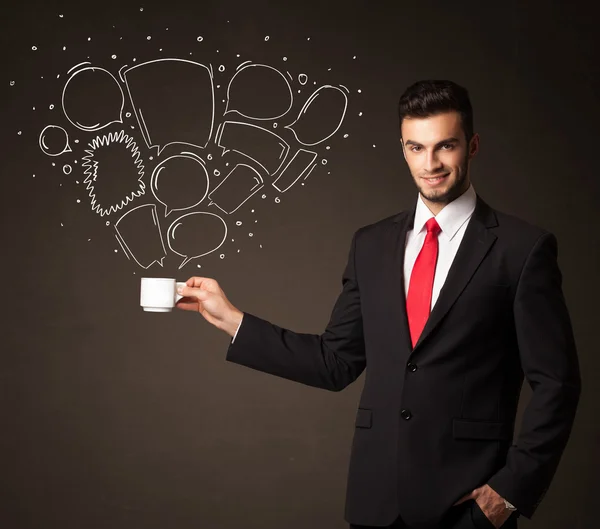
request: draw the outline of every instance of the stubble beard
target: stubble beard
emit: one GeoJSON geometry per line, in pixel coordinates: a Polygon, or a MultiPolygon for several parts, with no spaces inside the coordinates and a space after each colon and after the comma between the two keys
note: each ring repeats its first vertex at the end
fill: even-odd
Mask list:
{"type": "Polygon", "coordinates": [[[427,200],[433,203],[442,204],[448,204],[463,194],[465,190],[465,184],[467,176],[468,166],[468,160],[466,156],[458,169],[458,173],[456,173],[456,179],[445,190],[427,189],[416,182],[420,182],[420,178],[418,177],[414,179],[420,194],[427,200]]]}

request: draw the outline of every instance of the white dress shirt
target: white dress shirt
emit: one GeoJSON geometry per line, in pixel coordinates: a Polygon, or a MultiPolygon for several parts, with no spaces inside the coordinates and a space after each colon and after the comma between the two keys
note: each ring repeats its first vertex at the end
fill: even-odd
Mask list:
{"type": "MultiPolygon", "coordinates": [[[[459,197],[445,206],[435,217],[437,222],[441,229],[438,235],[438,257],[435,272],[432,294],[431,309],[435,305],[441,289],[445,281],[451,265],[455,257],[476,204],[476,193],[472,185],[459,197]]],[[[407,232],[404,265],[404,278],[405,296],[408,291],[412,270],[417,257],[424,243],[426,234],[426,222],[434,216],[419,194],[418,196],[413,229],[407,232]]],[[[241,325],[241,321],[232,340],[232,344],[241,325]]]]}
{"type": "MultiPolygon", "coordinates": [[[[445,206],[435,217],[437,222],[441,229],[438,235],[438,255],[432,292],[431,309],[435,304],[464,235],[465,231],[476,205],[476,193],[472,185],[459,197],[445,206]]],[[[404,277],[405,297],[408,292],[411,273],[417,257],[423,246],[427,232],[426,222],[434,216],[424,202],[419,193],[416,209],[413,230],[409,230],[407,234],[404,264],[404,277]]]]}

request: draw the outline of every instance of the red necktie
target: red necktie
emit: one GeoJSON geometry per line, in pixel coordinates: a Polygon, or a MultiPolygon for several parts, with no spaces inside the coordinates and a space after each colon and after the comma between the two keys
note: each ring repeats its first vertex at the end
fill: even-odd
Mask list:
{"type": "Polygon", "coordinates": [[[407,313],[412,343],[414,347],[425,325],[430,313],[433,283],[438,254],[438,235],[441,229],[433,217],[426,222],[427,232],[425,241],[412,270],[407,297],[407,313]]]}

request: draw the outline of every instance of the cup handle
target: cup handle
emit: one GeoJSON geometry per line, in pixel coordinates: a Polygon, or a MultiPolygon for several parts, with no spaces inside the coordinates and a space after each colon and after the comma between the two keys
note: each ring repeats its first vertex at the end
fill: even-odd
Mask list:
{"type": "Polygon", "coordinates": [[[177,293],[177,289],[181,286],[185,287],[186,286],[187,286],[185,282],[176,282],[175,302],[176,303],[183,297],[177,293]]]}

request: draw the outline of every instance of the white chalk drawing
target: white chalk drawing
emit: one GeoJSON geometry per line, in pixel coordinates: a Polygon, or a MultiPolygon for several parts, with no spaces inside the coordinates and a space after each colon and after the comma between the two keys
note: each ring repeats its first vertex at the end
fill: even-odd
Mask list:
{"type": "Polygon", "coordinates": [[[39,145],[42,151],[45,154],[49,156],[58,156],[67,152],[73,152],[69,144],[68,132],[62,127],[54,125],[48,125],[41,131],[39,138],[39,145]]]}
{"type": "Polygon", "coordinates": [[[285,192],[289,189],[300,179],[313,163],[317,157],[317,153],[303,149],[299,149],[282,171],[276,180],[272,184],[279,192],[285,192]]]}
{"type": "Polygon", "coordinates": [[[197,62],[175,58],[164,58],[138,64],[119,73],[124,82],[143,136],[148,148],[157,148],[159,155],[165,147],[172,144],[181,144],[204,149],[212,136],[215,108],[212,66],[206,66],[197,62]]]}
{"type": "Polygon", "coordinates": [[[178,269],[180,269],[190,261],[209,254],[215,251],[223,245],[227,236],[227,225],[221,217],[215,214],[206,212],[195,212],[186,214],[173,221],[168,230],[167,239],[169,248],[176,254],[184,258],[178,269]]]}
{"type": "Polygon", "coordinates": [[[166,255],[158,218],[156,204],[144,204],[132,209],[123,215],[113,226],[116,232],[116,238],[128,259],[132,259],[141,267],[146,269],[156,262],[161,266],[166,255]]]}
{"type": "MultiPolygon", "coordinates": [[[[96,131],[115,123],[122,123],[122,113],[124,105],[124,96],[123,91],[118,81],[109,71],[98,67],[86,66],[75,71],[76,67],[71,68],[68,73],[74,72],[64,85],[62,96],[62,107],[66,117],[76,127],[85,131],[96,131]],[[115,113],[111,118],[110,113],[115,113]]],[[[78,67],[88,63],[82,63],[78,67]]]]}
{"type": "Polygon", "coordinates": [[[230,151],[236,152],[252,160],[270,174],[276,173],[284,161],[290,147],[281,137],[270,131],[256,125],[240,122],[226,121],[219,126],[214,142],[223,149],[223,155],[230,151]]]}
{"type": "Polygon", "coordinates": [[[156,166],[153,172],[151,180],[151,190],[156,199],[165,206],[165,217],[173,211],[187,210],[200,204],[207,197],[209,186],[209,177],[203,160],[198,156],[192,153],[182,153],[165,159],[156,166]]]}
{"type": "Polygon", "coordinates": [[[309,170],[305,172],[305,177],[304,175],[303,179],[306,180],[317,166],[316,162],[309,170]]]}
{"type": "Polygon", "coordinates": [[[225,213],[230,214],[236,211],[249,199],[264,186],[264,181],[260,174],[251,166],[244,164],[237,164],[216,188],[212,190],[209,196],[210,201],[209,206],[214,205],[225,213]]]}
{"type": "Polygon", "coordinates": [[[285,76],[278,70],[270,66],[262,64],[253,64],[248,61],[239,65],[227,88],[227,101],[225,114],[236,113],[246,118],[261,120],[277,119],[285,115],[292,108],[293,96],[291,87],[285,76]]]}
{"type": "Polygon", "coordinates": [[[298,75],[298,80],[301,85],[306,85],[308,78],[307,74],[302,73],[298,75]]]}
{"type": "Polygon", "coordinates": [[[309,98],[299,113],[295,121],[285,127],[292,131],[300,144],[307,146],[314,146],[326,140],[335,134],[341,126],[345,116],[348,104],[348,99],[346,91],[338,87],[326,85],[317,89],[309,98]]]}
{"type": "Polygon", "coordinates": [[[145,185],[142,179],[144,175],[144,166],[138,146],[132,137],[121,131],[97,137],[89,143],[82,163],[86,177],[84,181],[90,197],[92,210],[102,216],[111,214],[121,209],[135,198],[145,194],[145,185]]]}

